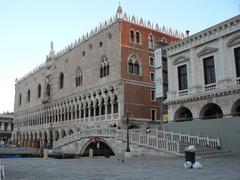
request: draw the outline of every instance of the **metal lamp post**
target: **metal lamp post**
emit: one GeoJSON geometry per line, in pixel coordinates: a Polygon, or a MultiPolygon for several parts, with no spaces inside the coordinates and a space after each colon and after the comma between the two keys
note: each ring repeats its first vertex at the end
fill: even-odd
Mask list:
{"type": "Polygon", "coordinates": [[[127,143],[126,152],[130,152],[129,143],[129,121],[130,121],[128,116],[128,112],[127,115],[126,119],[127,129],[127,143]]]}
{"type": "Polygon", "coordinates": [[[48,149],[52,149],[52,143],[53,135],[52,128],[53,130],[52,123],[50,123],[49,130],[49,144],[48,149]]]}
{"type": "Polygon", "coordinates": [[[20,143],[19,142],[20,137],[19,136],[20,132],[18,127],[17,130],[17,145],[18,147],[20,143]]]}

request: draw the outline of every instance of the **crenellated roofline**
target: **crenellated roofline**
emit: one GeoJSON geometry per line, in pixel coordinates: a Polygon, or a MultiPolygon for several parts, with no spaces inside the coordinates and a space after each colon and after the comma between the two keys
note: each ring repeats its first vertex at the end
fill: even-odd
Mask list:
{"type": "Polygon", "coordinates": [[[150,20],[147,21],[142,18],[136,18],[133,14],[133,16],[128,15],[127,12],[123,13],[121,6],[119,4],[116,14],[111,17],[107,20],[103,22],[100,22],[100,24],[90,31],[88,32],[84,35],[71,43],[61,50],[55,53],[54,52],[52,42],[51,43],[51,49],[49,55],[46,56],[46,61],[19,79],[16,79],[16,83],[19,83],[23,81],[28,78],[42,69],[46,66],[46,63],[49,59],[56,59],[66,54],[73,49],[87,41],[100,32],[101,32],[114,24],[120,21],[124,21],[138,25],[152,30],[158,32],[175,37],[179,39],[181,39],[185,37],[184,33],[178,31],[171,28],[168,28],[165,26],[160,27],[158,24],[155,24],[149,21],[150,20]]]}

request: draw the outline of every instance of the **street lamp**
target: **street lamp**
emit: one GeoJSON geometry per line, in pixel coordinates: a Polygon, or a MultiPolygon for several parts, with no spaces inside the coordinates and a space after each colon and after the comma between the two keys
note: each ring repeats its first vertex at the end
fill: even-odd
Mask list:
{"type": "Polygon", "coordinates": [[[130,113],[127,112],[126,122],[127,128],[127,143],[126,152],[130,152],[129,143],[129,120],[130,122],[128,115],[130,113]]]}
{"type": "Polygon", "coordinates": [[[48,149],[52,149],[52,145],[53,135],[52,129],[53,131],[52,123],[50,123],[49,130],[49,144],[48,149]]]}
{"type": "Polygon", "coordinates": [[[19,146],[19,142],[20,136],[19,138],[20,133],[19,126],[17,129],[17,146],[19,146]]]}

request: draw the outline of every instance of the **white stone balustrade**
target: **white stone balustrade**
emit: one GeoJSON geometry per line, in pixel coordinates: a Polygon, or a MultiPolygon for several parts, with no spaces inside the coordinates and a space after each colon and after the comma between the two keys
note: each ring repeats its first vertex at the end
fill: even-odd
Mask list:
{"type": "MultiPolygon", "coordinates": [[[[198,136],[200,135],[195,136],[187,134],[172,132],[174,131],[167,131],[161,130],[159,131],[155,129],[150,129],[148,134],[157,136],[159,138],[165,139],[173,141],[177,141],[188,144],[196,145],[207,146],[212,148],[216,148],[221,146],[219,138],[213,138],[198,136]]],[[[146,130],[138,129],[132,131],[135,133],[146,134],[146,130]]]]}
{"type": "MultiPolygon", "coordinates": [[[[208,137],[192,136],[186,134],[176,133],[168,131],[163,131],[151,130],[151,133],[148,133],[144,130],[130,130],[129,135],[129,141],[130,143],[145,147],[172,153],[180,153],[180,142],[187,143],[194,145],[198,145],[207,146],[213,148],[220,147],[220,139],[212,139],[208,137]]],[[[71,135],[65,137],[54,142],[54,148],[58,148],[65,145],[78,140],[85,138],[92,137],[115,138],[122,141],[127,141],[127,134],[126,130],[121,130],[114,128],[100,128],[98,129],[89,129],[81,130],[71,135]]]]}

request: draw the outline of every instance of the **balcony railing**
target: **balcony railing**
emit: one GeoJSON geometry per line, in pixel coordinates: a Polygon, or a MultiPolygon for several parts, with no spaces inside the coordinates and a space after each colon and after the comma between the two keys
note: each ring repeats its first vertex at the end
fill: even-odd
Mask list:
{"type": "Polygon", "coordinates": [[[65,126],[80,125],[87,124],[91,124],[97,122],[104,122],[115,121],[119,120],[118,116],[120,115],[117,113],[113,113],[115,114],[109,114],[106,116],[104,115],[92,117],[89,118],[89,117],[77,119],[68,120],[55,122],[48,123],[38,125],[28,126],[20,127],[20,130],[32,130],[45,128],[49,128],[49,125],[52,123],[53,128],[54,127],[65,126]]]}
{"type": "Polygon", "coordinates": [[[178,92],[179,97],[180,96],[183,96],[188,95],[188,90],[182,90],[178,92]]]}
{"type": "Polygon", "coordinates": [[[216,84],[214,83],[215,84],[210,84],[205,86],[205,91],[210,91],[216,89],[216,84]]]}

